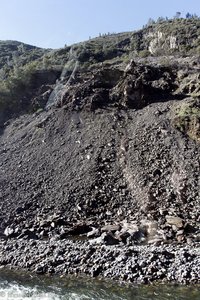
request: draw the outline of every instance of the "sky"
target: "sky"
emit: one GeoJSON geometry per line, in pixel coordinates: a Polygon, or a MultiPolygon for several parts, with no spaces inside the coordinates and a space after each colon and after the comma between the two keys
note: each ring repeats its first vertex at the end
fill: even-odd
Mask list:
{"type": "Polygon", "coordinates": [[[40,47],[49,48],[60,48],[66,45],[86,40],[90,37],[96,37],[100,33],[132,31],[142,28],[143,25],[146,24],[149,18],[157,19],[159,17],[173,17],[177,12],[181,12],[183,17],[187,12],[194,13],[200,16],[200,0],[121,0],[0,0],[0,9],[1,13],[0,22],[0,40],[15,40],[40,47]]]}

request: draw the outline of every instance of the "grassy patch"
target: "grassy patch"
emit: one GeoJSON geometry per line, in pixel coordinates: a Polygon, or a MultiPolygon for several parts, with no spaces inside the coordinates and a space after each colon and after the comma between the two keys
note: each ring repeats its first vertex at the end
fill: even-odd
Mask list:
{"type": "Polygon", "coordinates": [[[176,108],[176,116],[174,119],[174,126],[180,131],[188,136],[192,139],[196,141],[200,142],[200,100],[196,98],[196,100],[180,105],[176,108]]]}

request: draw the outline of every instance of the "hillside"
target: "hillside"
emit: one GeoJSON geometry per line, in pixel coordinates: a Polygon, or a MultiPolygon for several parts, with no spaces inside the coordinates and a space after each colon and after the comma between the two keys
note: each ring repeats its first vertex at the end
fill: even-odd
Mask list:
{"type": "MultiPolygon", "coordinates": [[[[194,18],[158,22],[137,32],[101,36],[82,43],[56,50],[44,50],[14,42],[0,42],[0,52],[1,72],[5,71],[0,84],[0,111],[1,121],[0,150],[0,232],[3,239],[47,240],[54,236],[59,240],[74,237],[89,239],[100,238],[105,245],[122,243],[123,245],[151,243],[162,245],[173,243],[196,245],[200,240],[199,191],[200,131],[200,92],[199,73],[200,69],[199,50],[200,19],[194,18]],[[12,65],[5,59],[6,55],[12,58],[12,65]],[[20,45],[23,45],[23,54],[18,54],[20,45]],[[13,59],[13,48],[18,55],[13,59]]],[[[13,263],[3,254],[1,264],[13,263]]],[[[20,261],[14,263],[20,266],[20,261]]]]}

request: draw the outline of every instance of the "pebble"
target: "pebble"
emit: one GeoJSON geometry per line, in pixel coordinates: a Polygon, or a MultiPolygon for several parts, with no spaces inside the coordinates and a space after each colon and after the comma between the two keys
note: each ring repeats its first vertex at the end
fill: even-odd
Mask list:
{"type": "Polygon", "coordinates": [[[19,268],[33,272],[39,275],[54,273],[58,275],[75,274],[80,275],[85,274],[94,277],[98,276],[116,280],[137,283],[148,283],[156,281],[173,282],[186,284],[191,283],[200,283],[200,260],[199,243],[193,243],[192,246],[187,244],[171,244],[157,245],[153,244],[145,245],[135,245],[115,244],[115,241],[111,237],[111,233],[102,233],[105,240],[103,245],[96,243],[90,245],[89,241],[57,240],[56,243],[53,239],[47,240],[17,239],[0,240],[0,249],[1,253],[0,262],[0,266],[9,266],[13,268],[19,268]],[[109,235],[108,245],[105,238],[109,235]]]}

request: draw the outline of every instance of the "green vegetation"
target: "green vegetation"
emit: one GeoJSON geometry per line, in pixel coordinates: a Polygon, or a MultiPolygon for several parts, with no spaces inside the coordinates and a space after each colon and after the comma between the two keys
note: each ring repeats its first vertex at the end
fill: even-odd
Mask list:
{"type": "Polygon", "coordinates": [[[14,110],[24,101],[28,102],[34,87],[33,80],[36,73],[42,70],[64,70],[65,76],[69,76],[73,70],[76,61],[79,61],[78,72],[83,72],[105,65],[120,64],[124,66],[132,59],[148,59],[149,56],[164,56],[163,60],[168,61],[168,55],[185,56],[200,56],[200,18],[194,15],[188,13],[186,18],[181,18],[178,12],[173,19],[160,18],[156,21],[150,19],[147,24],[143,29],[136,32],[128,32],[117,34],[100,34],[99,37],[80,43],[55,50],[47,49],[43,49],[14,41],[0,41],[0,111],[10,110],[14,110]]]}
{"type": "Polygon", "coordinates": [[[180,105],[176,108],[176,116],[174,120],[174,123],[175,127],[183,133],[187,135],[194,140],[200,142],[200,101],[198,98],[194,100],[189,102],[184,103],[180,105]]]}
{"type": "MultiPolygon", "coordinates": [[[[38,88],[41,82],[37,82],[37,75],[48,70],[58,70],[58,67],[53,59],[52,50],[48,50],[39,48],[14,41],[0,41],[0,112],[4,112],[6,114],[12,113],[16,113],[22,110],[30,110],[30,101],[31,97],[34,93],[34,90],[38,88]]],[[[42,80],[41,84],[43,84],[42,80]]],[[[60,67],[60,60],[59,65],[60,67]]]]}
{"type": "Polygon", "coordinates": [[[6,110],[4,109],[11,110],[16,109],[18,104],[19,104],[23,97],[28,93],[30,88],[31,88],[32,82],[32,78],[33,74],[37,71],[38,67],[38,66],[37,62],[31,62],[22,67],[15,67],[12,71],[11,69],[8,75],[7,75],[5,79],[0,82],[0,110],[6,110]]]}
{"type": "Polygon", "coordinates": [[[48,52],[48,50],[43,49],[15,41],[0,41],[0,69],[7,67],[8,69],[12,69],[17,66],[23,66],[42,57],[44,54],[48,52]]]}

